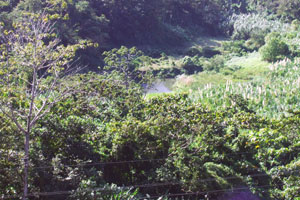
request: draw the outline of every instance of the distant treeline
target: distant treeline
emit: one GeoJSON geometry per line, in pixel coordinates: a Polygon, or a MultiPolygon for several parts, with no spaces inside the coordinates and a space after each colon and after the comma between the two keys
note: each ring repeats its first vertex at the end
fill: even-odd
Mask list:
{"type": "Polygon", "coordinates": [[[44,10],[52,14],[57,14],[57,30],[64,44],[73,44],[82,39],[88,39],[99,44],[99,48],[92,48],[77,53],[83,63],[95,68],[102,63],[101,52],[116,47],[123,45],[130,46],[142,46],[151,49],[158,47],[172,47],[179,45],[188,40],[195,34],[206,33],[211,35],[222,34],[225,32],[224,24],[233,13],[261,12],[289,20],[299,19],[300,15],[299,7],[300,2],[296,0],[289,0],[285,1],[277,0],[183,0],[103,0],[72,0],[53,0],[49,1],[39,0],[30,0],[20,1],[16,0],[8,1],[2,0],[0,3],[0,20],[9,26],[13,20],[20,20],[23,12],[37,12],[44,10]]]}

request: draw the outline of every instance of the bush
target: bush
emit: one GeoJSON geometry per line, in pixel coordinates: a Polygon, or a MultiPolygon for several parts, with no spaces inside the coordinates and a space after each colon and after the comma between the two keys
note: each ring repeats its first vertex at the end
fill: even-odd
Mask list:
{"type": "Polygon", "coordinates": [[[292,28],[294,31],[298,31],[300,27],[300,21],[296,19],[291,22],[292,28]]]}
{"type": "Polygon", "coordinates": [[[202,50],[203,54],[203,58],[204,57],[210,58],[215,56],[221,53],[221,52],[213,48],[209,47],[204,47],[202,50]]]}
{"type": "Polygon", "coordinates": [[[239,56],[245,55],[248,50],[249,50],[245,45],[245,40],[237,40],[233,41],[227,41],[223,43],[222,44],[222,49],[223,53],[226,53],[235,54],[239,56]]]}
{"type": "Polygon", "coordinates": [[[285,41],[289,47],[290,55],[293,57],[299,57],[300,55],[300,35],[298,31],[294,31],[287,33],[283,36],[285,40],[285,41]]]}
{"type": "Polygon", "coordinates": [[[250,51],[256,51],[265,44],[265,38],[264,40],[266,33],[262,32],[258,32],[256,33],[252,33],[250,37],[250,39],[248,39],[245,43],[245,47],[250,51]]]}
{"type": "Polygon", "coordinates": [[[202,64],[203,61],[202,61],[201,57],[197,56],[192,57],[186,56],[182,59],[182,70],[184,74],[188,74],[189,75],[199,72],[203,71],[202,64]]]}
{"type": "Polygon", "coordinates": [[[228,67],[230,66],[226,66],[220,70],[221,73],[225,75],[230,75],[234,73],[236,71],[241,69],[243,67],[236,65],[232,66],[228,67]]]}
{"type": "Polygon", "coordinates": [[[269,61],[270,62],[274,62],[278,60],[282,59],[289,54],[289,48],[288,46],[283,40],[279,33],[271,33],[267,35],[265,39],[266,43],[264,46],[259,49],[260,52],[262,56],[263,60],[269,61]]]}
{"type": "Polygon", "coordinates": [[[225,67],[225,61],[224,57],[220,55],[217,55],[212,58],[204,62],[203,63],[203,69],[206,71],[214,71],[218,72],[223,68],[225,67]]]}
{"type": "Polygon", "coordinates": [[[202,56],[203,54],[203,49],[200,47],[201,48],[197,47],[194,46],[190,48],[185,52],[185,55],[190,56],[202,56]]]}

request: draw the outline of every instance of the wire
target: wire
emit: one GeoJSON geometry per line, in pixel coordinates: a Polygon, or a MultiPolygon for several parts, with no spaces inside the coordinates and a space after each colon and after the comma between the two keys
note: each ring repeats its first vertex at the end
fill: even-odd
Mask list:
{"type": "MultiPolygon", "coordinates": [[[[74,165],[62,165],[65,167],[78,167],[91,166],[104,165],[127,164],[131,163],[148,162],[154,162],[163,161],[167,159],[168,158],[161,158],[159,159],[146,159],[136,160],[120,161],[104,162],[86,163],[74,165]]],[[[171,182],[167,183],[147,184],[142,185],[126,186],[129,187],[141,188],[150,187],[166,186],[171,185],[180,185],[183,183],[177,182],[171,182]]],[[[41,195],[45,196],[49,195],[68,194],[69,194],[73,192],[71,191],[59,191],[55,192],[50,192],[38,193],[30,194],[34,196],[41,195]]],[[[255,177],[257,177],[270,176],[266,174],[253,174],[251,175],[240,175],[242,176],[246,176],[254,178],[255,177]]],[[[50,169],[55,167],[53,166],[46,166],[42,167],[31,167],[31,169],[50,169]]],[[[226,154],[227,156],[230,155],[252,154],[252,152],[242,152],[238,153],[226,154]]],[[[210,179],[206,179],[198,180],[201,182],[207,182],[216,180],[216,178],[208,178],[210,179]]],[[[5,197],[0,198],[1,199],[7,199],[23,197],[21,196],[7,196],[5,197]]],[[[236,176],[233,176],[229,177],[225,177],[222,179],[228,180],[232,179],[236,179],[240,178],[236,176]]],[[[289,172],[296,172],[300,171],[300,170],[297,170],[293,171],[293,170],[289,172]]]]}
{"type": "MultiPolygon", "coordinates": [[[[167,159],[165,158],[161,158],[159,159],[146,159],[136,160],[120,161],[103,162],[86,163],[73,165],[62,165],[65,167],[78,167],[91,166],[104,165],[127,164],[132,163],[147,162],[151,162],[156,161],[154,162],[163,161],[167,159]]],[[[46,166],[42,167],[31,167],[31,169],[45,169],[54,168],[54,166],[46,166]]]]}
{"type": "MultiPolygon", "coordinates": [[[[158,159],[145,159],[137,160],[119,161],[103,162],[85,163],[70,165],[68,165],[62,164],[63,167],[79,167],[92,166],[103,165],[126,164],[132,163],[147,162],[154,162],[163,161],[167,159],[168,158],[162,158],[158,159]]],[[[30,167],[30,169],[48,169],[55,168],[55,166],[42,166],[38,167],[30,167]]],[[[15,165],[14,168],[22,166],[23,165],[17,164],[19,165],[15,165]]]]}
{"type": "MultiPolygon", "coordinates": [[[[133,160],[123,161],[119,161],[103,162],[85,163],[71,165],[67,165],[63,164],[64,167],[79,167],[90,166],[105,165],[122,164],[136,163],[143,162],[152,162],[163,161],[167,159],[167,156],[166,158],[150,159],[133,160]]],[[[241,153],[237,153],[223,154],[227,156],[232,155],[240,155],[253,154],[253,152],[239,152],[241,153]]],[[[55,168],[55,166],[42,166],[38,167],[30,167],[30,169],[48,169],[55,168]]],[[[17,164],[19,165],[15,165],[14,168],[22,166],[23,165],[17,164]]]]}
{"type": "MultiPolygon", "coordinates": [[[[243,190],[249,190],[249,187],[243,187],[239,188],[226,189],[218,190],[213,190],[201,192],[186,193],[182,193],[172,194],[156,196],[148,197],[139,198],[139,200],[152,199],[154,199],[162,197],[173,197],[186,196],[203,195],[213,193],[218,193],[222,192],[222,193],[238,191],[243,190]]],[[[272,187],[272,185],[265,185],[263,186],[258,186],[253,188],[263,188],[272,187]]]]}
{"type": "MultiPolygon", "coordinates": [[[[249,190],[249,187],[243,187],[239,188],[235,188],[218,190],[212,190],[200,192],[186,193],[182,193],[163,195],[149,197],[145,197],[139,198],[139,200],[148,199],[153,199],[161,197],[169,197],[188,196],[201,195],[213,193],[218,193],[222,192],[223,193],[227,192],[231,192],[243,190],[249,190]]],[[[76,191],[71,190],[73,191],[60,191],[48,192],[32,193],[27,195],[28,197],[47,196],[66,195],[71,194],[76,191]]],[[[77,191],[80,192],[99,191],[113,191],[108,189],[102,188],[94,188],[92,189],[87,189],[77,191]]],[[[2,200],[6,199],[19,198],[23,197],[20,195],[17,195],[13,196],[6,196],[1,198],[2,200]]],[[[263,186],[257,186],[253,188],[260,188],[273,187],[273,185],[265,185],[263,186]]]]}
{"type": "MultiPolygon", "coordinates": [[[[168,183],[162,183],[154,184],[136,185],[130,187],[134,187],[139,188],[144,187],[163,186],[168,185],[182,185],[182,183],[180,182],[170,182],[168,183]]],[[[250,178],[260,177],[271,176],[267,174],[252,174],[250,175],[240,175],[243,177],[252,177],[250,178]]],[[[242,177],[234,176],[230,176],[226,177],[218,177],[226,180],[239,179],[242,177]]],[[[206,179],[202,179],[197,182],[209,182],[217,180],[217,178],[208,178],[206,179]]],[[[284,175],[288,175],[294,172],[300,172],[300,170],[293,170],[283,173],[284,175]]]]}
{"type": "MultiPolygon", "coordinates": [[[[175,185],[182,185],[182,183],[178,182],[167,182],[169,183],[164,183],[146,184],[140,185],[126,186],[123,188],[129,188],[127,189],[134,188],[138,188],[155,187],[175,185]]],[[[64,195],[71,194],[75,191],[74,190],[71,190],[67,191],[60,191],[46,192],[34,193],[28,194],[29,198],[31,195],[32,197],[37,196],[45,196],[64,195]]],[[[80,192],[87,191],[113,191],[103,188],[94,188],[90,189],[80,190],[80,192]]],[[[244,176],[252,177],[257,177],[270,176],[266,174],[253,174],[251,175],[242,175],[244,176]]],[[[200,182],[207,182],[216,180],[218,178],[210,178],[208,179],[202,179],[198,181],[200,182]]],[[[1,199],[7,199],[23,197],[21,196],[7,196],[0,198],[1,199]]],[[[236,177],[233,176],[229,177],[224,177],[223,179],[227,180],[234,179],[238,179],[241,177],[236,177]]],[[[198,192],[194,192],[196,193],[180,193],[183,194],[187,195],[196,194],[202,194],[198,192]]],[[[217,191],[220,191],[218,190],[215,190],[211,191],[201,192],[205,194],[217,191]]],[[[290,173],[295,172],[299,172],[300,170],[291,170],[290,173]]],[[[171,194],[174,196],[178,196],[178,194],[171,194]]],[[[157,198],[161,196],[156,196],[158,197],[150,197],[153,198],[157,198]]],[[[289,172],[285,172],[286,175],[289,172]]],[[[234,189],[230,189],[229,191],[233,190],[234,189]]],[[[250,188],[246,187],[244,187],[248,189],[250,188]]]]}
{"type": "MultiPolygon", "coordinates": [[[[67,165],[63,164],[62,166],[67,167],[79,167],[92,166],[103,165],[126,164],[144,162],[154,162],[163,161],[167,159],[169,157],[164,157],[166,158],[150,159],[130,160],[124,161],[120,161],[102,162],[84,163],[71,165],[67,165]]],[[[252,152],[237,152],[235,153],[223,154],[228,157],[228,156],[233,155],[238,155],[255,154],[252,152]]],[[[39,167],[30,167],[30,169],[40,169],[38,170],[44,169],[48,169],[55,168],[55,166],[41,166],[39,167]]],[[[294,148],[294,150],[300,150],[300,148],[294,148]]],[[[22,166],[20,165],[16,165],[13,167],[22,166]]]]}

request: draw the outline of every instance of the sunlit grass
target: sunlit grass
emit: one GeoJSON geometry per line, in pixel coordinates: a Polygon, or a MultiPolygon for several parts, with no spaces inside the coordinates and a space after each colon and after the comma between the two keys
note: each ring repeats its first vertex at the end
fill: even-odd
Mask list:
{"type": "Polygon", "coordinates": [[[300,106],[300,93],[298,92],[300,87],[300,59],[293,61],[287,59],[272,65],[269,72],[264,79],[259,79],[247,82],[236,83],[229,81],[225,84],[214,85],[212,84],[207,84],[204,88],[200,88],[191,94],[192,99],[202,102],[212,108],[226,107],[235,104],[228,97],[231,95],[240,95],[250,103],[250,107],[258,113],[265,116],[272,117],[281,117],[288,114],[290,110],[299,110],[300,106]]]}
{"type": "Polygon", "coordinates": [[[179,91],[183,91],[196,90],[199,88],[201,88],[208,84],[220,84],[225,83],[229,80],[231,80],[231,78],[230,76],[226,76],[222,74],[218,73],[210,72],[202,72],[197,74],[191,75],[182,75],[177,77],[176,80],[176,81],[173,86],[174,89],[179,91]]]}
{"type": "Polygon", "coordinates": [[[237,66],[241,67],[238,70],[226,75],[222,73],[210,72],[203,72],[196,74],[188,76],[189,75],[182,75],[177,78],[175,83],[174,88],[181,91],[196,90],[203,87],[208,84],[217,85],[224,84],[228,81],[237,82],[243,82],[255,79],[260,79],[264,78],[269,70],[268,66],[271,64],[262,60],[260,55],[257,51],[246,56],[240,57],[234,57],[225,63],[225,68],[237,66]]]}
{"type": "Polygon", "coordinates": [[[177,92],[171,92],[167,93],[149,93],[145,94],[145,98],[144,96],[145,99],[149,99],[161,96],[166,96],[171,94],[175,94],[177,92]]]}
{"type": "Polygon", "coordinates": [[[227,61],[225,65],[229,67],[238,66],[242,67],[241,68],[232,74],[232,79],[235,80],[250,80],[256,77],[263,77],[269,70],[268,66],[271,64],[267,62],[262,60],[261,56],[258,52],[254,52],[252,53],[242,57],[234,57],[228,61],[227,61]]]}

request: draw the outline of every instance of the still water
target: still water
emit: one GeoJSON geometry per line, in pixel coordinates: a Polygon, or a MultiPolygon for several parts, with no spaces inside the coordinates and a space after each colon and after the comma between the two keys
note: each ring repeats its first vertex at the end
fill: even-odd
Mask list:
{"type": "Polygon", "coordinates": [[[166,80],[161,80],[157,81],[148,89],[146,91],[147,94],[156,93],[167,93],[172,92],[172,88],[171,90],[173,83],[174,85],[175,79],[164,79],[166,80]]]}

